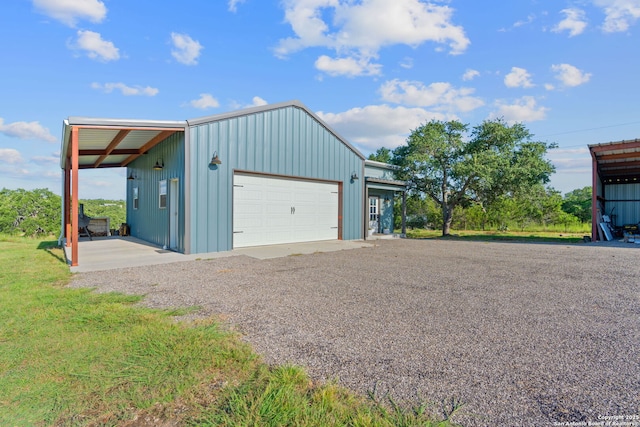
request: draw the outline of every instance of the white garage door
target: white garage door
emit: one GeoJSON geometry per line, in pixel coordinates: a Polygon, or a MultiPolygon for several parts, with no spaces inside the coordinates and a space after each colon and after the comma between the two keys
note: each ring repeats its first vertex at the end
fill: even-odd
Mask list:
{"type": "Polygon", "coordinates": [[[331,240],[338,239],[338,184],[332,183],[307,181],[251,175],[235,174],[234,179],[233,222],[234,248],[243,247],[308,241],[331,240]]]}

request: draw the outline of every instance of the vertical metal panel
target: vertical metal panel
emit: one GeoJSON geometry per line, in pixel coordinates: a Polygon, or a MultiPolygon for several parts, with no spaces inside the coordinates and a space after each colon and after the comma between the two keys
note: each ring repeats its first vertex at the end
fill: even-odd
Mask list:
{"type": "MultiPolygon", "coordinates": [[[[179,184],[178,196],[179,210],[179,216],[177,245],[180,252],[185,252],[185,225],[184,152],[184,134],[180,132],[171,136],[153,148],[145,155],[141,156],[129,165],[127,175],[132,174],[136,179],[127,181],[127,222],[130,227],[131,235],[160,246],[169,245],[169,203],[165,209],[159,209],[159,182],[166,179],[169,190],[169,180],[178,178],[179,184]],[[139,196],[138,209],[133,209],[132,197],[133,187],[137,187],[139,196]],[[163,169],[158,171],[152,169],[157,161],[164,162],[163,169]]],[[[173,196],[168,193],[168,198],[173,196]]]]}
{"type": "Polygon", "coordinates": [[[223,251],[232,249],[232,238],[233,172],[238,170],[343,182],[343,239],[349,240],[362,238],[363,222],[363,179],[350,182],[351,171],[362,171],[362,159],[327,129],[304,110],[294,106],[286,107],[194,125],[190,127],[190,143],[191,151],[190,166],[192,187],[191,231],[192,253],[223,251]],[[209,168],[208,163],[216,150],[223,163],[215,168],[209,168]]]}
{"type": "Polygon", "coordinates": [[[633,224],[638,224],[640,221],[640,184],[616,184],[614,185],[606,185],[606,198],[605,213],[614,217],[616,225],[633,224]]]}

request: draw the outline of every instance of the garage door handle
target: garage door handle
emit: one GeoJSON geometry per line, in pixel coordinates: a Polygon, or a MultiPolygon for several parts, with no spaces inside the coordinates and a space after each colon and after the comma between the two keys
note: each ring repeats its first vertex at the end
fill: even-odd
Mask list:
{"type": "Polygon", "coordinates": [[[295,214],[295,207],[291,207],[291,214],[295,214]]]}
{"type": "Polygon", "coordinates": [[[242,231],[234,231],[233,234],[241,234],[244,232],[242,231]]]}
{"type": "Polygon", "coordinates": [[[338,227],[331,227],[331,229],[338,229],[338,227]]]}

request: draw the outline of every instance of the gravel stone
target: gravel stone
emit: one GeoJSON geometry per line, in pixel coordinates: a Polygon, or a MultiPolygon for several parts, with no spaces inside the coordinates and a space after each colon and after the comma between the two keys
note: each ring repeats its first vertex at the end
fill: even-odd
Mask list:
{"type": "Polygon", "coordinates": [[[597,422],[608,416],[632,416],[640,414],[640,252],[635,248],[615,248],[592,245],[536,244],[397,239],[377,241],[375,247],[262,260],[239,256],[73,275],[72,287],[94,287],[101,292],[115,291],[145,295],[144,304],[153,307],[203,306],[201,314],[223,316],[270,363],[303,365],[315,380],[333,380],[364,395],[373,390],[380,397],[388,396],[407,405],[444,402],[455,398],[465,403],[452,419],[466,426],[548,426],[582,422],[597,422]]]}

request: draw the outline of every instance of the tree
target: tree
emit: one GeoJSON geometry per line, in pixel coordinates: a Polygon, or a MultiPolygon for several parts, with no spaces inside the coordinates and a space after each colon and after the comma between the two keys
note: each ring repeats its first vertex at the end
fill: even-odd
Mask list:
{"type": "Polygon", "coordinates": [[[472,129],[471,139],[465,140],[468,125],[455,121],[431,121],[413,130],[407,140],[407,145],[398,147],[393,153],[393,162],[402,168],[397,177],[409,182],[411,191],[423,194],[435,201],[442,211],[442,236],[449,236],[455,208],[460,205],[467,206],[476,203],[486,206],[506,195],[513,194],[535,185],[547,183],[554,169],[550,161],[543,158],[547,150],[554,146],[541,142],[533,142],[531,133],[521,124],[508,125],[501,119],[485,121],[472,129]]]}
{"type": "Polygon", "coordinates": [[[376,152],[369,155],[368,160],[371,160],[386,163],[390,163],[392,159],[392,153],[390,149],[384,147],[380,147],[376,152]]]}
{"type": "Polygon", "coordinates": [[[581,189],[576,189],[568,193],[566,193],[562,202],[562,209],[567,213],[575,216],[583,223],[590,222],[592,213],[591,209],[592,197],[592,186],[588,186],[581,189]]]}
{"type": "Polygon", "coordinates": [[[60,210],[61,198],[47,189],[37,189],[29,191],[22,189],[13,190],[3,189],[0,192],[0,232],[12,234],[16,233],[28,236],[54,234],[60,230],[61,218],[60,210]]]}

